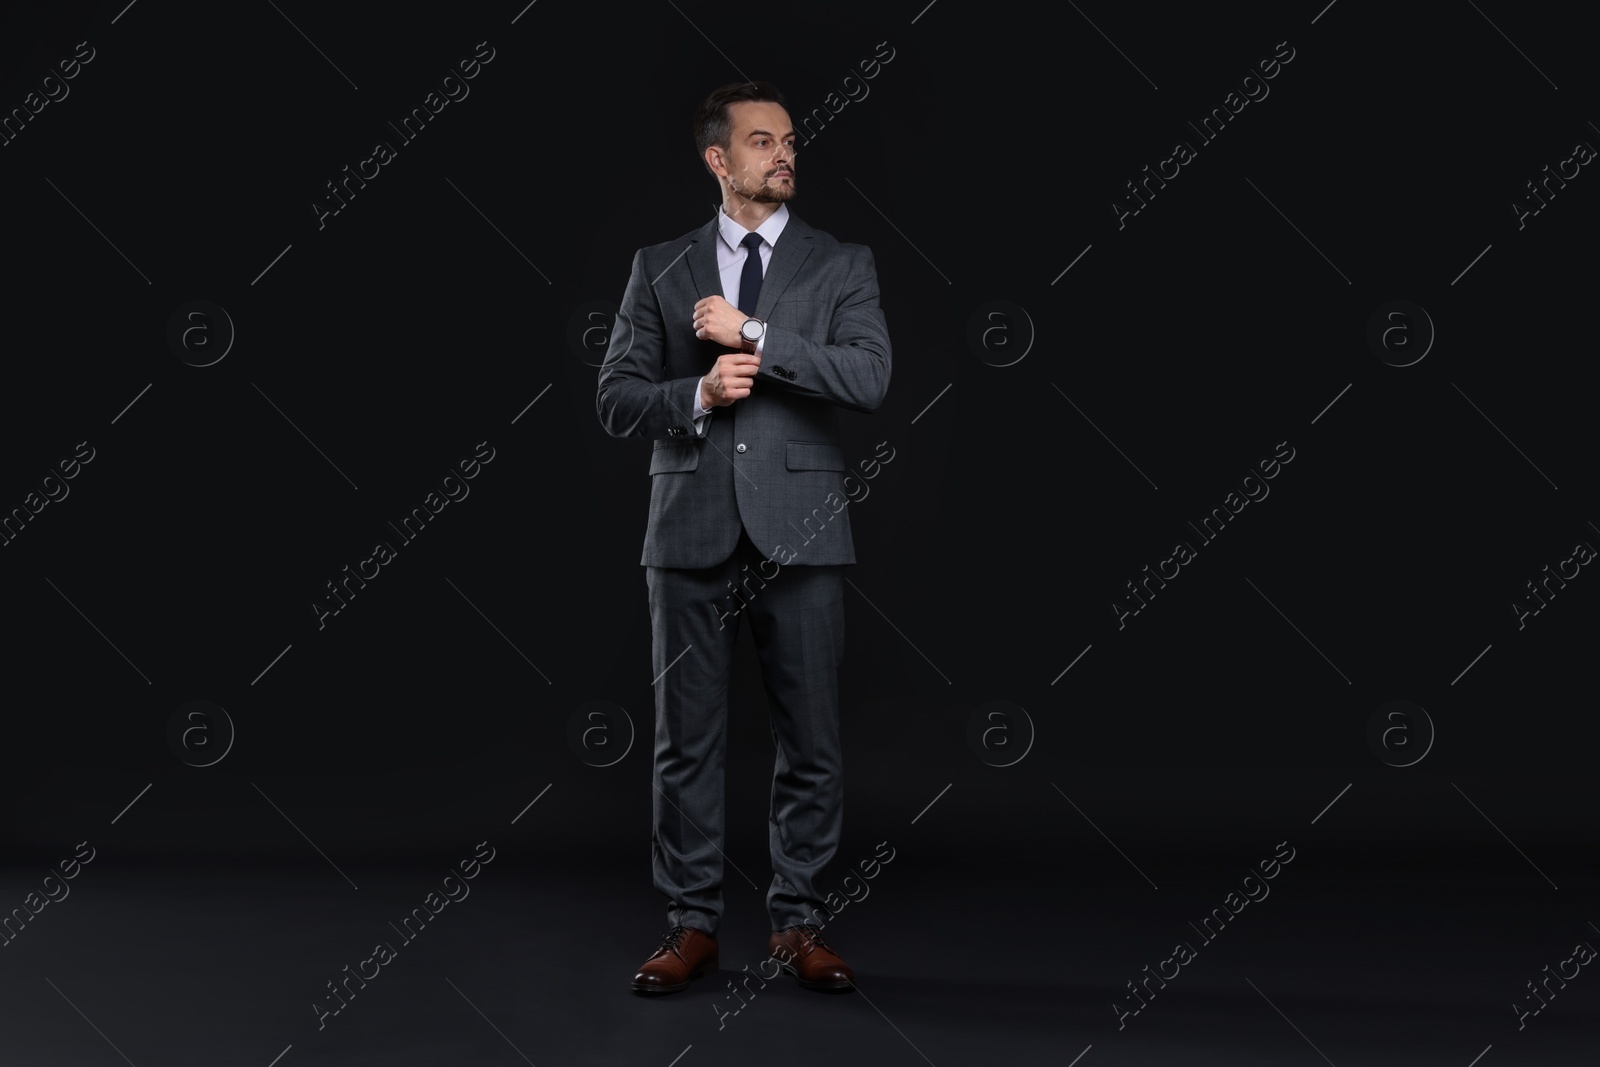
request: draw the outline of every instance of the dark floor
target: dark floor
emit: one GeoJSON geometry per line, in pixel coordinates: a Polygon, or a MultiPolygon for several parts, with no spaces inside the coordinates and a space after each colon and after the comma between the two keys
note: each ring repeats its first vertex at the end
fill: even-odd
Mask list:
{"type": "MultiPolygon", "coordinates": [[[[44,907],[0,952],[0,993],[6,1006],[0,1060],[7,1067],[359,1064],[636,1064],[657,1067],[765,1063],[1132,1065],[1361,1065],[1365,1067],[1592,1064],[1600,1045],[1600,979],[1578,974],[1519,1029],[1513,1001],[1531,1005],[1525,984],[1563,965],[1578,942],[1600,943],[1600,930],[1568,910],[1593,900],[1594,884],[1565,878],[1558,892],[1526,865],[1489,870],[1428,861],[1382,866],[1326,862],[1304,850],[1210,942],[1194,928],[1234,887],[1211,868],[1192,878],[1175,861],[1149,865],[1159,890],[1127,868],[1076,880],[1035,861],[1008,869],[888,865],[828,926],[829,939],[858,972],[856,994],[806,992],[784,975],[734,1000],[730,983],[763,961],[767,928],[758,891],[736,879],[720,937],[722,973],[675,995],[641,998],[627,984],[660,935],[659,912],[643,872],[531,866],[512,856],[490,864],[409,943],[391,926],[441,884],[446,870],[362,868],[355,887],[310,861],[293,875],[236,869],[83,867],[66,897],[44,907]],[[347,964],[354,969],[382,939],[397,955],[320,1027],[313,1005],[347,964]],[[1180,940],[1195,953],[1120,1029],[1115,1005],[1133,1006],[1126,984],[1159,967],[1180,940]]],[[[21,903],[41,880],[16,869],[0,879],[6,905],[21,903]]]]}

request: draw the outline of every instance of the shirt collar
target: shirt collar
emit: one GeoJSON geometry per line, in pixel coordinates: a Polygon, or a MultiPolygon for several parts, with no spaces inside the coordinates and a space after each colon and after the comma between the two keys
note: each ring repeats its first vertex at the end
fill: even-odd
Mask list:
{"type": "MultiPolygon", "coordinates": [[[[727,215],[720,205],[717,213],[718,231],[727,248],[736,251],[740,249],[742,240],[750,231],[727,215]]],[[[780,204],[779,208],[752,232],[759,233],[765,242],[775,247],[776,241],[790,219],[786,204],[780,204]]]]}

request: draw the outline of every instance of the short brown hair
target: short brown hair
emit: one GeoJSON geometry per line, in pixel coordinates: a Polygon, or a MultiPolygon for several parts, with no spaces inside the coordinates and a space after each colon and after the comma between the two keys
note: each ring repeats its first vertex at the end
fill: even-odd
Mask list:
{"type": "Polygon", "coordinates": [[[731,125],[728,108],[731,104],[748,101],[784,104],[783,96],[775,86],[765,81],[747,81],[728,84],[712,92],[698,108],[694,120],[696,150],[703,162],[707,148],[714,145],[726,150],[731,148],[731,125]]]}

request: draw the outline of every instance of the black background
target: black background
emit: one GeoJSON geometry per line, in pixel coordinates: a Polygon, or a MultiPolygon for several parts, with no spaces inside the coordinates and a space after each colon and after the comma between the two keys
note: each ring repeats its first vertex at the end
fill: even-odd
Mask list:
{"type": "MultiPolygon", "coordinates": [[[[1520,229],[1510,203],[1596,131],[1590,44],[1566,9],[1252,5],[1227,10],[920,3],[727,9],[705,4],[298,8],[141,2],[11,11],[0,34],[6,114],[85,39],[96,57],[0,154],[7,346],[0,509],[9,514],[83,440],[96,458],[0,552],[8,626],[3,819],[9,908],[85,838],[103,855],[77,885],[141,926],[140,881],[193,870],[242,888],[296,878],[308,908],[401,861],[449,866],[481,839],[560,900],[614,868],[624,904],[591,925],[641,959],[657,915],[648,869],[652,684],[642,567],[649,442],[608,438],[594,413],[598,355],[571,342],[585,310],[620,298],[634,250],[699,227],[718,192],[693,152],[689,116],[709,89],[746,76],[776,81],[798,121],[887,43],[894,58],[800,149],[795,214],[874,250],[895,356],[888,401],[874,414],[841,413],[847,459],[896,450],[856,504],[845,673],[846,865],[886,838],[951,902],[939,920],[1031,954],[1039,932],[1006,920],[1014,894],[1092,885],[1113,901],[1192,877],[1209,903],[1285,839],[1307,884],[1391,886],[1363,905],[1410,930],[1439,930],[1449,893],[1493,884],[1470,926],[1509,960],[1461,983],[1458,1010],[1496,1014],[1600,916],[1594,905],[1593,600],[1587,568],[1520,629],[1510,601],[1581,542],[1597,543],[1589,362],[1596,197],[1587,166],[1520,229]],[[483,440],[496,452],[479,477],[322,629],[310,604],[483,440]],[[220,363],[188,366],[166,341],[169,319],[191,299],[225,307],[237,337],[220,363]],[[219,763],[187,767],[168,742],[168,719],[191,699],[224,707],[237,736],[219,763]],[[1367,342],[1369,318],[1394,299],[1424,307],[1437,337],[1420,363],[1392,367],[1367,342]],[[1190,529],[1283,441],[1295,452],[1261,499],[1203,548],[1190,529]],[[1285,40],[1295,56],[1213,142],[1202,146],[1190,128],[1285,40]],[[483,40],[495,56],[412,144],[389,130],[483,40]],[[1183,540],[1198,557],[1121,628],[1109,603],[1183,540]],[[320,228],[310,202],[383,139],[397,157],[320,228]],[[1182,139],[1198,156],[1121,227],[1110,203],[1182,139]],[[567,741],[571,718],[591,701],[611,702],[618,763],[598,768],[567,741]],[[1395,699],[1427,709],[1407,723],[1410,767],[1389,766],[1367,740],[1373,713],[1395,699]],[[1005,723],[1014,764],[992,767],[967,741],[973,715],[996,700],[1026,709],[1005,723]],[[1025,310],[1001,321],[1008,348],[974,349],[973,325],[996,299],[1025,310]]],[[[728,855],[762,882],[771,753],[759,673],[744,636],[731,725],[728,855]]],[[[1135,925],[1106,960],[1085,963],[1094,1030],[1113,1021],[1101,1006],[1168,936],[1166,913],[1135,925]]],[[[319,957],[276,957],[296,1000],[366,936],[353,931],[319,957]]],[[[60,958],[71,916],[46,914],[10,952],[60,958]]],[[[1464,1063],[1515,1023],[1493,1016],[1433,1063],[1464,1063]]],[[[1329,918],[1286,906],[1263,959],[1329,918]]],[[[251,1025],[295,1039],[305,1025],[264,1009],[251,1025]]],[[[1387,965],[1367,956],[1345,976],[1350,990],[1387,965]]],[[[1066,927],[1101,921],[1064,903],[1051,914],[1066,927]]],[[[1050,1063],[1078,1052],[1101,1037],[1064,1036],[1050,1063]]],[[[1569,1063],[1553,1043],[1524,1062],[1569,1063]]]]}

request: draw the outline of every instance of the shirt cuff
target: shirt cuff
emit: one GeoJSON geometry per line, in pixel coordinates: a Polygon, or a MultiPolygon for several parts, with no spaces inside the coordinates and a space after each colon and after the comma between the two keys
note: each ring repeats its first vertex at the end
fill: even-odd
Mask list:
{"type": "Polygon", "coordinates": [[[704,382],[703,377],[696,387],[695,398],[693,409],[693,424],[697,435],[704,436],[705,419],[711,413],[701,406],[701,392],[704,382]]]}

